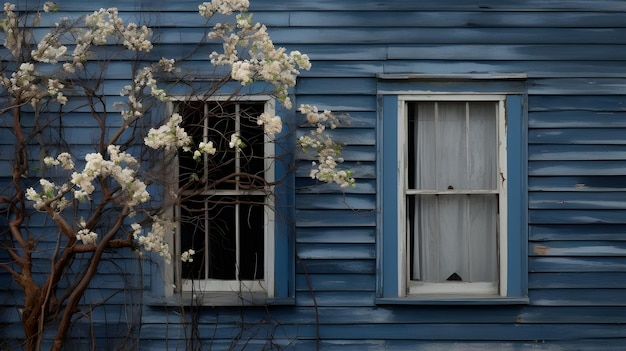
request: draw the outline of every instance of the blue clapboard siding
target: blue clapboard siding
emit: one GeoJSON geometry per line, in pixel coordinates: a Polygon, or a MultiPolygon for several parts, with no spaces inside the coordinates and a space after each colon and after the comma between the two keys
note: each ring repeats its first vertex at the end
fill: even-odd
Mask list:
{"type": "MultiPolygon", "coordinates": [[[[312,156],[300,152],[296,154],[294,221],[295,264],[293,282],[295,298],[294,305],[252,308],[204,308],[198,315],[203,349],[222,350],[233,349],[352,350],[567,350],[619,350],[625,348],[626,294],[626,69],[626,3],[620,0],[525,0],[507,3],[499,0],[380,1],[368,0],[340,0],[303,1],[251,0],[255,18],[266,23],[276,44],[307,53],[313,61],[313,70],[303,72],[294,91],[296,104],[309,103],[350,116],[350,124],[331,132],[344,146],[345,167],[354,170],[358,188],[342,191],[335,186],[318,184],[308,177],[312,156]],[[431,74],[524,73],[528,75],[528,190],[529,215],[528,266],[529,305],[513,306],[376,306],[377,256],[378,211],[377,174],[382,161],[375,158],[378,146],[376,75],[385,73],[431,74]]],[[[198,1],[183,0],[127,1],[59,1],[62,16],[73,16],[103,7],[118,6],[123,17],[154,25],[158,41],[154,55],[176,58],[192,49],[206,34],[196,10],[198,1]]],[[[186,350],[185,337],[190,332],[181,319],[180,309],[145,305],[142,312],[141,350],[186,350]]],[[[103,270],[88,296],[95,299],[114,293],[106,309],[92,314],[101,339],[108,325],[117,326],[126,312],[126,299],[117,292],[125,283],[110,270],[103,270]]],[[[84,106],[64,120],[75,128],[65,131],[81,154],[93,151],[91,141],[97,127],[84,106]]],[[[103,91],[108,95],[106,108],[110,111],[131,71],[129,62],[119,56],[111,65],[103,91]]],[[[213,43],[203,44],[182,67],[207,78],[208,52],[217,48],[213,43]]],[[[10,154],[10,132],[0,129],[0,178],[6,183],[10,154]]],[[[13,307],[0,308],[1,319],[15,322],[18,317],[13,307]]],[[[0,302],[10,307],[13,295],[2,283],[0,302]]],[[[146,287],[160,283],[146,270],[141,272],[146,287]]],[[[308,133],[303,117],[297,117],[297,136],[308,133]]],[[[18,1],[21,8],[40,6],[40,0],[18,1]]],[[[20,330],[12,323],[2,331],[16,335],[20,330]]],[[[111,123],[118,126],[120,119],[111,115],[111,123]]],[[[46,225],[41,219],[34,224],[42,229],[46,225]]],[[[9,281],[3,273],[0,282],[9,281]]]]}

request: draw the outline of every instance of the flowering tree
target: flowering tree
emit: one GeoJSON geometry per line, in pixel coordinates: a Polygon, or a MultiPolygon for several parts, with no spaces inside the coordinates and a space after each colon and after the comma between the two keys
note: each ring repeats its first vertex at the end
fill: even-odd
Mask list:
{"type": "MultiPolygon", "coordinates": [[[[8,224],[1,227],[9,260],[0,264],[25,293],[20,313],[27,351],[40,348],[44,332],[53,324],[55,328],[52,350],[61,349],[78,307],[106,252],[127,248],[158,253],[167,263],[173,258],[167,241],[176,219],[164,216],[164,208],[174,205],[189,194],[190,187],[180,186],[163,198],[162,179],[152,171],[161,166],[156,160],[188,153],[193,160],[220,167],[219,162],[211,162],[226,144],[233,152],[246,153],[246,140],[238,133],[214,135],[215,140],[195,140],[186,132],[183,115],[174,112],[159,123],[148,112],[171,100],[168,82],[191,85],[173,59],[161,58],[150,61],[153,48],[151,28],[123,21],[115,8],[98,10],[78,20],[62,19],[46,34],[39,38],[33,33],[41,17],[57,11],[58,4],[45,2],[42,11],[18,12],[14,4],[6,3],[0,25],[5,39],[2,59],[0,123],[5,132],[10,130],[15,148],[11,176],[0,196],[1,210],[8,224]],[[99,133],[92,151],[82,152],[65,140],[63,119],[73,114],[81,114],[92,120],[99,133]],[[111,112],[103,86],[109,72],[107,65],[121,57],[132,62],[132,78],[123,88],[111,112]],[[33,257],[41,254],[42,235],[52,236],[54,244],[47,260],[51,269],[43,276],[33,272],[33,257]],[[43,234],[34,232],[29,222],[35,216],[47,216],[57,230],[48,230],[43,234]],[[70,283],[61,285],[62,278],[70,283]]],[[[286,109],[293,108],[288,89],[294,86],[300,70],[312,67],[306,55],[275,47],[264,25],[253,22],[246,0],[215,0],[198,5],[200,15],[210,18],[216,13],[233,16],[232,23],[217,24],[209,29],[208,40],[222,43],[222,51],[208,53],[216,75],[213,85],[193,94],[207,98],[234,81],[244,87],[262,82],[272,87],[263,94],[271,94],[286,109]]],[[[297,139],[298,146],[315,154],[311,178],[345,187],[355,185],[350,172],[338,169],[341,148],[326,134],[326,128],[334,128],[340,122],[332,113],[306,105],[299,108],[311,126],[311,133],[297,139]]],[[[284,120],[279,116],[265,112],[252,117],[264,130],[270,141],[282,132],[284,120]]],[[[246,185],[271,190],[271,185],[253,174],[237,173],[214,179],[204,179],[203,183],[238,182],[253,179],[246,185]]],[[[194,249],[182,253],[182,260],[193,260],[194,249]]],[[[238,88],[230,92],[236,97],[238,88]]]]}

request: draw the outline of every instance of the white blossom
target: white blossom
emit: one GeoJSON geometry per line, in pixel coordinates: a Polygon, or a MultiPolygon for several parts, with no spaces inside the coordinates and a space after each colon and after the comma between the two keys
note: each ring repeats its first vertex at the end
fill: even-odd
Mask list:
{"type": "Polygon", "coordinates": [[[167,150],[182,148],[186,151],[190,151],[192,142],[191,138],[180,125],[182,121],[182,116],[175,112],[166,123],[157,129],[151,128],[148,133],[148,135],[144,140],[145,145],[155,149],[164,148],[167,150]]]}
{"type": "Polygon", "coordinates": [[[233,133],[230,138],[229,147],[231,148],[235,148],[239,149],[245,147],[245,143],[241,140],[241,138],[238,133],[233,133]]]}
{"type": "Polygon", "coordinates": [[[190,249],[182,253],[181,254],[181,261],[184,262],[189,262],[189,263],[193,262],[193,255],[195,254],[195,250],[191,249],[190,249]]]}
{"type": "Polygon", "coordinates": [[[193,159],[197,161],[199,160],[202,155],[203,154],[207,154],[214,155],[217,151],[212,141],[207,141],[209,142],[202,142],[199,144],[198,149],[194,151],[193,159]]]}
{"type": "Polygon", "coordinates": [[[98,237],[98,235],[87,228],[82,228],[84,229],[79,230],[76,235],[77,240],[82,241],[82,243],[87,245],[90,244],[95,244],[98,237]]]}
{"type": "Polygon", "coordinates": [[[246,11],[249,6],[249,0],[214,0],[210,2],[204,2],[198,6],[199,12],[202,16],[207,18],[211,17],[214,13],[219,13],[227,15],[231,15],[233,12],[237,12],[246,11]]]}
{"type": "Polygon", "coordinates": [[[151,229],[146,235],[142,235],[143,231],[137,227],[133,227],[134,231],[133,235],[136,242],[143,246],[144,250],[150,252],[155,252],[164,258],[167,263],[170,263],[171,259],[171,254],[169,249],[169,245],[165,242],[166,235],[173,233],[175,229],[175,223],[168,219],[163,219],[159,217],[154,217],[151,229]]]}
{"type": "Polygon", "coordinates": [[[265,112],[257,118],[257,125],[263,125],[265,131],[269,136],[273,136],[281,132],[282,128],[282,119],[278,116],[265,112]]]}
{"type": "Polygon", "coordinates": [[[43,6],[43,11],[47,13],[50,12],[54,12],[58,11],[58,5],[54,2],[50,1],[46,1],[43,6]]]}

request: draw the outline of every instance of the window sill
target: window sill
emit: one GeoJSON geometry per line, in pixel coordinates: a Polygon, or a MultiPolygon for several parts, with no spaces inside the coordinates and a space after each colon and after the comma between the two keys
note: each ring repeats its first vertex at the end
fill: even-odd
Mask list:
{"type": "Polygon", "coordinates": [[[144,303],[149,306],[167,306],[171,307],[180,306],[204,306],[211,307],[222,306],[226,307],[231,306],[255,306],[278,305],[295,305],[295,298],[279,298],[269,297],[263,292],[244,292],[240,293],[234,292],[209,292],[199,293],[193,296],[191,292],[183,292],[185,293],[164,297],[149,297],[145,298],[144,303]]]}
{"type": "Polygon", "coordinates": [[[452,295],[422,295],[418,296],[377,298],[375,302],[378,305],[524,305],[529,303],[529,297],[513,297],[491,296],[452,295]]]}

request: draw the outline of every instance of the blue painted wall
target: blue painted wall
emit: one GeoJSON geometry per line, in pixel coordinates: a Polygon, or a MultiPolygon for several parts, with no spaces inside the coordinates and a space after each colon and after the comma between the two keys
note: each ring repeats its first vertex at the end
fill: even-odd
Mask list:
{"type": "MultiPolygon", "coordinates": [[[[314,186],[308,178],[309,160],[300,160],[295,180],[295,297],[293,305],[237,308],[206,308],[198,314],[204,349],[281,349],[314,350],[319,344],[323,350],[626,350],[626,119],[626,2],[615,0],[522,0],[513,2],[465,0],[407,1],[341,0],[304,1],[252,0],[251,9],[258,20],[267,23],[275,43],[310,55],[314,68],[302,75],[295,90],[296,104],[307,103],[351,115],[351,126],[334,131],[337,139],[346,143],[344,157],[357,176],[358,186],[343,193],[330,186],[314,186]],[[528,274],[529,304],[516,306],[376,306],[378,213],[377,172],[383,161],[377,159],[377,75],[393,73],[424,74],[470,74],[525,73],[528,78],[528,274]]],[[[63,11],[91,11],[100,6],[118,6],[128,18],[135,16],[158,28],[161,43],[155,49],[156,54],[171,57],[195,44],[202,36],[196,1],[58,1],[63,11]]],[[[146,350],[185,350],[184,331],[177,308],[143,306],[140,347],[146,350]]],[[[94,317],[103,338],[106,324],[119,319],[119,306],[124,304],[124,297],[110,302],[110,308],[94,317]]],[[[4,288],[1,292],[6,333],[16,334],[15,311],[10,307],[12,292],[4,288]]],[[[146,273],[144,287],[159,283],[146,273]]],[[[197,55],[193,64],[204,65],[206,57],[197,55]]],[[[0,158],[4,164],[12,155],[2,152],[0,158]]],[[[93,287],[96,294],[106,284],[93,287]]]]}

